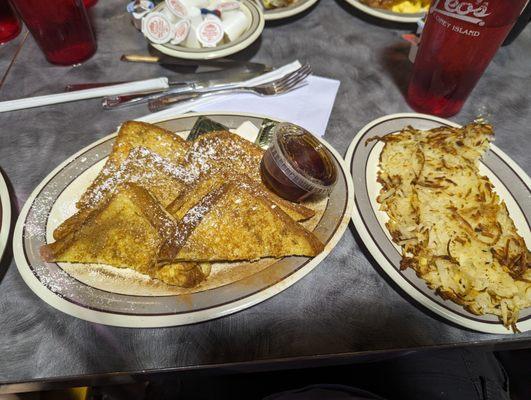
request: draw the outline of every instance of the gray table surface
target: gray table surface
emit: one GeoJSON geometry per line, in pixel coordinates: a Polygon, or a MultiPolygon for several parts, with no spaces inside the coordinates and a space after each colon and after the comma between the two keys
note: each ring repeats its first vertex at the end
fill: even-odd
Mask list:
{"type": "MultiPolygon", "coordinates": [[[[22,281],[9,249],[2,261],[0,271],[0,385],[38,379],[61,379],[69,376],[264,361],[306,358],[436,346],[505,344],[522,347],[531,346],[531,332],[509,336],[486,335],[465,330],[442,320],[419,307],[382,277],[351,226],[327,259],[310,274],[282,293],[258,305],[230,316],[189,326],[159,329],[130,329],[109,327],[86,322],[59,312],[41,301],[22,281]]],[[[301,17],[280,24],[268,25],[258,42],[238,57],[279,65],[297,59],[309,61],[317,74],[341,80],[341,85],[325,138],[343,155],[357,130],[373,119],[391,113],[410,111],[401,95],[411,67],[407,59],[408,46],[399,36],[409,28],[384,24],[362,16],[341,1],[323,0],[301,17]]],[[[111,132],[122,121],[146,114],[142,107],[111,112],[101,111],[99,99],[0,114],[0,165],[9,183],[15,215],[38,183],[63,160],[83,147],[111,132]]],[[[163,75],[169,73],[158,66],[125,64],[119,61],[120,54],[146,51],[146,42],[131,25],[120,1],[100,1],[91,12],[98,39],[98,51],[92,59],[77,67],[57,67],[47,63],[31,37],[27,40],[0,93],[2,100],[60,91],[66,82],[126,80],[163,75]]],[[[454,120],[463,123],[472,120],[482,109],[492,112],[491,120],[497,129],[496,144],[525,170],[531,170],[530,120],[531,110],[531,29],[527,28],[511,46],[500,50],[462,111],[454,120]]],[[[14,44],[0,48],[0,73],[7,67],[14,44]]]]}

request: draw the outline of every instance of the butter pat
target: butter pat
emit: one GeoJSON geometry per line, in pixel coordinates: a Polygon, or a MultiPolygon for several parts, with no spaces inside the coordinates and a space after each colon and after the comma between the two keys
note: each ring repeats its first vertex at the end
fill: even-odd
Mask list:
{"type": "Polygon", "coordinates": [[[242,123],[239,127],[233,130],[231,130],[231,132],[236,134],[245,139],[253,143],[255,142],[258,136],[259,132],[259,128],[256,127],[252,122],[248,121],[242,123]]]}

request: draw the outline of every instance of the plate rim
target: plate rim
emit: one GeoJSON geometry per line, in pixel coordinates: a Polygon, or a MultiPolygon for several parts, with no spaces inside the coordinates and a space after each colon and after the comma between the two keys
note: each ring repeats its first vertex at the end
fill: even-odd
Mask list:
{"type": "Polygon", "coordinates": [[[163,53],[170,56],[183,59],[196,60],[207,60],[225,57],[234,54],[247,48],[259,38],[263,31],[265,26],[265,18],[263,10],[251,0],[242,0],[246,7],[256,9],[258,16],[258,25],[248,38],[238,43],[216,51],[214,46],[211,51],[199,52],[195,53],[186,51],[176,50],[168,47],[163,44],[156,44],[148,41],[149,45],[163,53]]]}
{"type": "MultiPolygon", "coordinates": [[[[336,158],[345,176],[346,184],[346,201],[345,212],[341,218],[336,231],[325,246],[325,250],[286,278],[258,292],[237,301],[203,310],[186,313],[158,316],[132,315],[123,315],[89,309],[70,302],[48,289],[32,272],[23,255],[23,231],[25,219],[37,195],[60,170],[90,149],[107,140],[117,133],[114,132],[93,142],[72,155],[62,162],[48,174],[44,178],[31,193],[18,216],[13,237],[13,252],[18,271],[29,288],[45,303],[64,313],[90,322],[113,326],[136,328],[152,328],[178,326],[210,320],[234,313],[262,302],[280,293],[297,282],[309,273],[322,262],[335,247],[344,234],[350,221],[354,204],[354,190],[352,177],[342,156],[324,138],[319,138],[327,148],[336,158]]],[[[268,118],[281,122],[285,122],[281,119],[252,113],[215,112],[207,112],[182,114],[175,117],[166,117],[151,123],[160,123],[190,117],[223,115],[256,118],[268,118]]]]}
{"type": "MultiPolygon", "coordinates": [[[[365,246],[383,271],[403,291],[417,303],[447,320],[462,327],[485,333],[502,334],[514,334],[500,323],[494,324],[466,319],[443,307],[435,301],[422,293],[407,281],[402,275],[387,259],[374,242],[362,220],[360,211],[354,202],[352,221],[365,246]]],[[[369,122],[358,131],[351,142],[345,156],[345,161],[350,172],[354,150],[365,133],[382,122],[393,119],[406,118],[419,118],[449,125],[455,127],[461,127],[462,125],[446,119],[426,114],[416,113],[394,113],[376,119],[369,122]]],[[[522,168],[503,151],[491,143],[490,150],[496,154],[513,169],[521,177],[524,184],[531,189],[531,180],[522,168]]],[[[531,329],[531,319],[518,323],[518,327],[524,332],[531,329]]],[[[362,178],[366,180],[366,170],[362,178]]]]}
{"type": "Polygon", "coordinates": [[[12,214],[10,197],[8,188],[2,170],[0,170],[0,260],[2,259],[6,249],[8,246],[8,241],[11,225],[11,216],[12,214]]]}
{"type": "Polygon", "coordinates": [[[283,19],[288,18],[301,13],[305,11],[310,8],[320,0],[308,0],[291,9],[282,12],[282,11],[276,13],[272,13],[266,10],[263,10],[265,21],[274,21],[283,19]]]}
{"type": "Polygon", "coordinates": [[[389,21],[404,23],[416,23],[419,19],[423,18],[426,12],[408,14],[404,13],[399,13],[391,12],[387,13],[374,8],[368,6],[362,3],[358,0],[344,0],[352,6],[365,13],[377,18],[389,21]]]}

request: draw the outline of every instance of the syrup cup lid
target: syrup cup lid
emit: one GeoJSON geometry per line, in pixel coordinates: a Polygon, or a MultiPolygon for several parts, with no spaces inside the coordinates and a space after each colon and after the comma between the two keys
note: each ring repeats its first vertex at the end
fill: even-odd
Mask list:
{"type": "Polygon", "coordinates": [[[273,159],[282,172],[291,180],[291,182],[306,192],[319,195],[329,195],[337,180],[337,168],[331,156],[328,151],[317,138],[303,128],[293,124],[287,123],[279,123],[273,130],[273,135],[270,148],[268,149],[273,159]],[[318,153],[323,163],[325,169],[324,174],[325,181],[309,174],[294,166],[290,160],[290,156],[286,152],[285,139],[290,136],[297,136],[304,140],[313,147],[314,151],[318,153]]]}

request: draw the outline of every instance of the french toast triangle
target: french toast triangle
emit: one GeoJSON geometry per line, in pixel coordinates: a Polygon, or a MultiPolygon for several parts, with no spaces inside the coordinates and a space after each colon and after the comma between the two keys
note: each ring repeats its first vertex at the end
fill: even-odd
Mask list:
{"type": "Polygon", "coordinates": [[[84,206],[79,207],[78,212],[63,222],[53,233],[55,239],[59,239],[65,236],[81,222],[85,219],[88,213],[115,191],[116,187],[127,182],[134,183],[148,190],[160,204],[163,208],[169,205],[180,193],[186,182],[191,181],[197,178],[197,174],[180,164],[175,164],[146,148],[142,147],[135,147],[130,152],[128,156],[113,173],[106,172],[99,175],[95,183],[90,186],[90,203],[85,195],[84,206]]]}
{"type": "Polygon", "coordinates": [[[292,255],[313,257],[321,252],[324,246],[315,235],[296,222],[279,207],[269,199],[256,184],[242,180],[227,180],[218,176],[207,181],[202,181],[189,190],[168,207],[168,211],[178,220],[176,240],[166,242],[162,248],[159,256],[161,260],[182,260],[204,262],[254,260],[266,257],[279,258],[292,255]]]}
{"type": "Polygon", "coordinates": [[[206,277],[199,264],[193,263],[176,264],[166,268],[167,272],[164,276],[157,275],[160,268],[157,262],[159,252],[165,241],[175,235],[176,226],[175,221],[144,188],[129,182],[117,188],[116,192],[88,214],[83,222],[79,223],[69,234],[53,243],[41,247],[41,255],[46,262],[94,263],[120,267],[131,268],[141,273],[161,279],[165,278],[167,283],[183,286],[194,286],[206,277]]]}
{"type": "Polygon", "coordinates": [[[190,144],[174,133],[154,125],[136,121],[126,121],[120,128],[111,152],[103,168],[92,184],[83,194],[77,204],[78,209],[89,206],[93,206],[101,197],[102,189],[105,189],[108,182],[112,181],[113,176],[121,169],[124,162],[129,157],[132,150],[136,148],[143,148],[157,155],[164,160],[167,165],[179,164],[186,152],[190,144]]]}
{"type": "Polygon", "coordinates": [[[200,136],[194,141],[184,157],[187,164],[191,165],[194,169],[202,172],[203,178],[221,174],[231,177],[245,176],[268,192],[270,200],[278,205],[292,218],[297,221],[302,221],[310,218],[315,215],[314,211],[300,204],[290,202],[283,199],[265,188],[260,175],[260,165],[264,150],[240,136],[227,131],[214,131],[200,136]]]}

